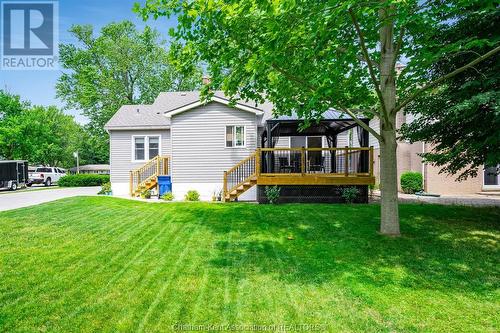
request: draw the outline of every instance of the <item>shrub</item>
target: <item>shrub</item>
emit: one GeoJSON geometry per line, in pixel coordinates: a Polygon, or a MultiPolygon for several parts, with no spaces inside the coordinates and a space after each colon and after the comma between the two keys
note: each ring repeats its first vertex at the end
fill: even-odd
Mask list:
{"type": "Polygon", "coordinates": [[[266,186],[265,190],[265,194],[270,204],[276,204],[280,196],[280,188],[276,185],[271,187],[270,186],[266,186]]]}
{"type": "Polygon", "coordinates": [[[161,200],[162,199],[166,201],[173,201],[174,199],[174,194],[173,196],[172,192],[168,192],[164,194],[161,196],[161,200]]]}
{"type": "Polygon", "coordinates": [[[342,193],[341,195],[344,200],[348,203],[350,204],[353,203],[358,196],[360,191],[355,187],[348,187],[342,189],[342,193]]]}
{"type": "Polygon", "coordinates": [[[400,181],[401,187],[404,193],[411,194],[421,191],[423,188],[423,178],[421,173],[420,172],[416,172],[408,171],[401,174],[400,181]]]}
{"type": "Polygon", "coordinates": [[[78,174],[74,175],[69,175],[59,178],[58,185],[62,187],[82,187],[97,186],[101,186],[106,183],[110,182],[110,175],[88,174],[78,174]]]}
{"type": "Polygon", "coordinates": [[[186,200],[184,201],[198,201],[200,200],[200,196],[198,192],[194,190],[189,190],[185,195],[184,199],[186,200]]]}
{"type": "Polygon", "coordinates": [[[111,183],[109,182],[102,184],[101,189],[98,193],[98,194],[102,194],[106,195],[111,193],[111,183]]]}
{"type": "Polygon", "coordinates": [[[142,197],[140,198],[146,199],[150,199],[151,197],[151,190],[145,190],[143,191],[142,191],[140,195],[142,197]]]}

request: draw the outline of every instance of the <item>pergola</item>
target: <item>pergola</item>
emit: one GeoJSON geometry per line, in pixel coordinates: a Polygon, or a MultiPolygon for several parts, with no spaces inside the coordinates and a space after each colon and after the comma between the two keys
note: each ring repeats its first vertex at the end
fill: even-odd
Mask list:
{"type": "MultiPolygon", "coordinates": [[[[337,145],[337,136],[341,133],[356,127],[358,131],[359,147],[369,147],[369,133],[355,122],[352,118],[345,116],[339,112],[334,110],[329,110],[324,113],[322,119],[316,122],[312,122],[308,128],[301,128],[303,121],[294,114],[290,116],[280,116],[266,121],[266,125],[261,137],[261,147],[270,148],[274,148],[277,142],[279,137],[298,136],[326,136],[329,148],[335,148],[337,145]]],[[[367,124],[369,123],[369,118],[360,119],[367,124]]]]}
{"type": "MultiPolygon", "coordinates": [[[[321,120],[312,122],[307,128],[303,128],[304,121],[295,114],[288,116],[280,116],[266,121],[265,128],[261,136],[261,148],[274,148],[280,137],[307,136],[325,136],[327,140],[328,148],[330,148],[333,156],[337,153],[333,148],[337,148],[337,139],[338,135],[356,127],[359,147],[369,147],[369,132],[360,126],[350,117],[346,116],[335,110],[328,110],[323,115],[321,120]]],[[[361,153],[359,161],[359,167],[363,170],[367,169],[368,163],[368,151],[361,153]]],[[[331,158],[331,166],[332,170],[336,170],[336,158],[331,158]]],[[[368,124],[370,119],[362,117],[361,121],[368,124]]],[[[267,159],[267,165],[274,162],[269,159],[274,157],[272,155],[267,159]]]]}

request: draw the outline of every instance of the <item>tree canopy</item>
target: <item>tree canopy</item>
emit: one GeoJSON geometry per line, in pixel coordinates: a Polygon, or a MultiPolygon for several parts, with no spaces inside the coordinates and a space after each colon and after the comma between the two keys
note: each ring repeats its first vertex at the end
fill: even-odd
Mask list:
{"type": "Polygon", "coordinates": [[[69,167],[74,165],[73,152],[78,149],[82,132],[81,127],[74,121],[73,117],[65,114],[53,106],[46,107],[38,106],[32,106],[27,102],[22,102],[19,96],[13,95],[0,90],[0,157],[7,159],[24,159],[33,164],[39,164],[69,167]]]}
{"type": "MultiPolygon", "coordinates": [[[[434,150],[423,155],[426,161],[442,167],[442,171],[454,175],[461,179],[476,175],[483,165],[487,167],[496,167],[500,162],[500,62],[498,57],[492,57],[446,81],[442,86],[427,92],[408,105],[405,111],[415,116],[415,121],[405,125],[402,129],[403,138],[412,141],[423,141],[433,144],[434,150]]],[[[461,14],[460,18],[435,35],[435,40],[445,45],[456,42],[462,39],[500,40],[500,11],[485,12],[479,9],[472,8],[461,14]]],[[[492,49],[492,45],[481,43],[467,51],[447,53],[431,67],[428,75],[430,80],[443,75],[451,69],[456,69],[473,60],[479,54],[483,54],[492,49]]]]}
{"type": "Polygon", "coordinates": [[[151,103],[161,91],[192,90],[201,84],[201,73],[195,65],[181,74],[171,65],[165,45],[157,31],[146,26],[143,31],[139,31],[131,21],[106,24],[97,36],[91,25],[75,25],[69,30],[78,42],[74,44],[64,44],[60,46],[60,63],[65,70],[59,79],[57,85],[57,96],[65,102],[67,107],[80,110],[90,121],[86,127],[94,142],[100,148],[95,151],[100,156],[108,156],[109,152],[108,138],[103,128],[105,124],[122,105],[151,103]]]}
{"type": "Polygon", "coordinates": [[[399,220],[397,199],[396,126],[396,114],[424,92],[439,85],[449,78],[500,52],[497,41],[487,38],[463,39],[446,44],[434,39],[437,32],[458,18],[463,11],[473,5],[486,12],[496,10],[495,1],[422,1],[418,0],[344,1],[279,0],[271,1],[249,0],[204,0],[180,1],[147,0],[143,6],[137,4],[135,8],[144,18],[176,15],[178,26],[169,32],[177,43],[171,50],[182,68],[193,62],[205,62],[212,79],[211,85],[203,88],[206,95],[220,87],[229,95],[238,95],[244,98],[260,100],[265,98],[273,102],[277,114],[295,113],[307,120],[320,118],[326,109],[335,108],[352,117],[359,125],[367,130],[379,141],[381,161],[380,173],[381,191],[381,233],[399,235],[399,220]],[[495,45],[491,51],[479,55],[469,63],[430,82],[428,73],[432,64],[451,52],[461,52],[484,44],[495,45]],[[380,119],[380,131],[371,128],[358,119],[360,113],[380,119]],[[406,69],[396,77],[396,63],[404,59],[407,63],[406,69]]]}

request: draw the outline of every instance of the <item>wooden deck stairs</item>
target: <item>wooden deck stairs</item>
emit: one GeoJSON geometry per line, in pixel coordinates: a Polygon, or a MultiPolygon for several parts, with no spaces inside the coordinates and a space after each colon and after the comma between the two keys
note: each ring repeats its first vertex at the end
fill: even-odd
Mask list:
{"type": "Polygon", "coordinates": [[[260,154],[258,152],[254,152],[248,157],[241,161],[229,170],[224,172],[223,199],[226,202],[238,201],[238,198],[244,193],[257,184],[257,180],[259,171],[258,165],[259,165],[260,154]]]}
{"type": "Polygon", "coordinates": [[[231,192],[227,193],[226,197],[226,201],[237,201],[237,198],[247,191],[248,190],[257,184],[257,178],[255,177],[251,177],[246,181],[240,184],[238,187],[234,188],[231,192]]]}
{"type": "Polygon", "coordinates": [[[151,190],[157,188],[158,184],[158,176],[168,175],[169,169],[169,158],[165,156],[156,156],[145,164],[139,168],[134,170],[130,171],[130,195],[134,197],[140,196],[143,192],[147,190],[151,190]]]}

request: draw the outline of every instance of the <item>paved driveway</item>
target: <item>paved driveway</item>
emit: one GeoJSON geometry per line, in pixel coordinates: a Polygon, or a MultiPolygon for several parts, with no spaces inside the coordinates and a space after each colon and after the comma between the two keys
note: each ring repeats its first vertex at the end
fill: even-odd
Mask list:
{"type": "Polygon", "coordinates": [[[2,211],[24,207],[35,205],[64,198],[78,196],[89,196],[96,195],[100,188],[101,187],[88,187],[66,188],[59,188],[55,187],[50,189],[33,190],[18,192],[0,192],[0,211],[2,211]]]}

